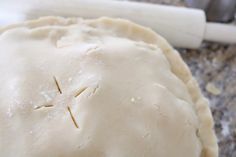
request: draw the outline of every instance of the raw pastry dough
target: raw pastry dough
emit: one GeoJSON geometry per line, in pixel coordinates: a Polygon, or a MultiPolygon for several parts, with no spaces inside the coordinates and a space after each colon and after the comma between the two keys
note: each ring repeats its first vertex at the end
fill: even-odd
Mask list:
{"type": "Polygon", "coordinates": [[[47,17],[7,27],[0,30],[0,80],[1,84],[0,93],[0,156],[5,157],[144,157],[218,157],[218,148],[213,128],[212,116],[208,106],[208,102],[202,95],[195,80],[177,52],[161,37],[150,30],[125,20],[119,19],[102,18],[93,20],[87,20],[72,18],[47,17]]]}

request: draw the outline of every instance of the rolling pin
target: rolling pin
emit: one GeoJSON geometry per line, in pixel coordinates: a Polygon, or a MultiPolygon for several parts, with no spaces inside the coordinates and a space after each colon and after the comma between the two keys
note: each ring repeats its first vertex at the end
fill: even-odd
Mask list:
{"type": "Polygon", "coordinates": [[[236,26],[224,24],[207,22],[205,14],[202,10],[179,7],[150,4],[137,2],[106,0],[55,0],[51,1],[45,0],[22,0],[20,4],[17,0],[10,0],[2,4],[6,14],[13,12],[18,15],[25,15],[27,19],[31,19],[43,16],[51,15],[68,17],[71,16],[78,16],[86,18],[95,18],[103,16],[125,18],[140,24],[151,28],[169,41],[173,46],[183,48],[198,48],[204,40],[209,41],[232,44],[236,44],[236,26]]]}

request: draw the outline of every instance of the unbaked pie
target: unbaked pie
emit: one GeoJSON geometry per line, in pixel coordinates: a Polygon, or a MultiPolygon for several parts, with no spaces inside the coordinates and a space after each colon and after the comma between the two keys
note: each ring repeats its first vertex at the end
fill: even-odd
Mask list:
{"type": "Polygon", "coordinates": [[[213,119],[206,99],[202,96],[197,83],[177,51],[172,48],[163,38],[147,28],[138,25],[126,20],[120,19],[103,18],[88,20],[77,18],[47,17],[10,26],[0,29],[0,80],[1,84],[0,91],[0,157],[7,157],[218,157],[218,148],[216,138],[213,128],[213,119]]]}

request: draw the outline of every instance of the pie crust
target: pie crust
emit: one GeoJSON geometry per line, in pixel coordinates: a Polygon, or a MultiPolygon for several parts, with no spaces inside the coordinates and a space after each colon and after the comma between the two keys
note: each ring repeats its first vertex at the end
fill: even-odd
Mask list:
{"type": "Polygon", "coordinates": [[[170,46],[166,40],[151,30],[123,19],[103,18],[86,20],[79,18],[45,17],[39,19],[9,26],[0,29],[0,72],[1,76],[0,103],[0,156],[9,157],[17,156],[22,157],[62,156],[99,157],[137,157],[141,156],[156,157],[218,157],[218,148],[212,115],[206,98],[202,95],[197,83],[186,64],[182,60],[178,52],[170,46]]]}

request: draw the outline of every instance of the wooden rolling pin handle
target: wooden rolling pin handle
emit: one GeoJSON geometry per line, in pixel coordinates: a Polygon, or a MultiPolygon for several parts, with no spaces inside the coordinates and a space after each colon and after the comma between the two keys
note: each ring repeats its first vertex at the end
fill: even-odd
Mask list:
{"type": "Polygon", "coordinates": [[[216,23],[207,23],[206,25],[206,29],[204,39],[208,41],[212,41],[217,42],[231,44],[236,44],[236,26],[224,24],[216,23]]]}

